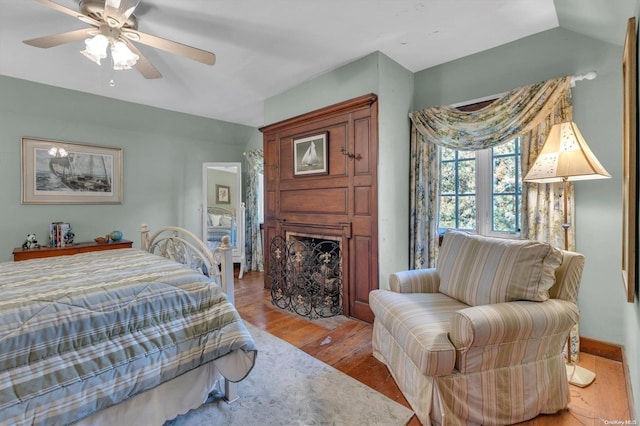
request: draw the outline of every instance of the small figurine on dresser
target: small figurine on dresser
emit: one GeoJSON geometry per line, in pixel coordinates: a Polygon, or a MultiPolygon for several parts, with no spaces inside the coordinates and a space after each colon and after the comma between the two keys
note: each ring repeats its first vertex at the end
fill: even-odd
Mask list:
{"type": "Polygon", "coordinates": [[[29,234],[28,234],[25,241],[22,246],[23,249],[32,249],[39,248],[40,246],[37,241],[36,236],[35,234],[31,233],[29,234]]]}
{"type": "Polygon", "coordinates": [[[67,246],[72,245],[75,237],[75,235],[72,229],[70,228],[69,228],[64,235],[64,242],[65,246],[67,246]]]}

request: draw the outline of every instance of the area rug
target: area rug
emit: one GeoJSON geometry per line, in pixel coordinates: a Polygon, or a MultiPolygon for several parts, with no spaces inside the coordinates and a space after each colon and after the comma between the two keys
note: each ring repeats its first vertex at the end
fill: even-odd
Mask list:
{"type": "Polygon", "coordinates": [[[249,329],[255,340],[259,350],[255,366],[247,378],[238,384],[239,400],[231,404],[219,400],[206,403],[202,406],[165,424],[165,426],[224,425],[353,425],[381,426],[406,425],[414,413],[410,410],[332,367],[312,357],[284,341],[247,323],[249,329]]]}

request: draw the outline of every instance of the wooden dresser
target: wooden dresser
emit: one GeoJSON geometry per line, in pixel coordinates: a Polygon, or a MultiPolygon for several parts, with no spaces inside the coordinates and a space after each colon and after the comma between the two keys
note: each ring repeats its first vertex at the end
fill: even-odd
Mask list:
{"type": "Polygon", "coordinates": [[[131,248],[133,243],[127,240],[120,240],[120,241],[104,243],[88,242],[75,243],[69,246],[54,248],[46,246],[33,249],[23,249],[22,247],[18,247],[13,250],[13,255],[14,261],[20,261],[32,259],[51,257],[71,255],[79,253],[106,250],[125,248],[131,248]]]}

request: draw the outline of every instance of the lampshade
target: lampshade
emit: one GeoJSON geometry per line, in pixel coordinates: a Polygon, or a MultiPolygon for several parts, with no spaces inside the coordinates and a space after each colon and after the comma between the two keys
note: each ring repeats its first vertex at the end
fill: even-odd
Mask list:
{"type": "Polygon", "coordinates": [[[566,181],[611,178],[609,174],[599,162],[589,148],[577,126],[574,122],[563,122],[552,127],[539,155],[525,177],[523,181],[543,183],[566,181]]]}
{"type": "Polygon", "coordinates": [[[85,56],[91,60],[101,66],[101,59],[107,58],[107,53],[106,49],[110,41],[103,34],[98,34],[93,37],[85,40],[86,49],[80,52],[85,56]]]}
{"type": "Polygon", "coordinates": [[[120,41],[113,41],[111,49],[111,53],[113,61],[113,69],[116,70],[131,69],[135,65],[139,58],[139,56],[131,51],[126,44],[120,41]]]}

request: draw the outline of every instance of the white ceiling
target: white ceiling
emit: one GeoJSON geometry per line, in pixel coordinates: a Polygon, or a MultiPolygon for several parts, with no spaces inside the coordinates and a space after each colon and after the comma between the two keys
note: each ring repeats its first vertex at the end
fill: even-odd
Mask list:
{"type": "MultiPolygon", "coordinates": [[[[626,19],[634,14],[637,0],[554,0],[527,0],[157,0],[143,0],[137,10],[140,31],[215,52],[218,60],[213,67],[138,44],[139,49],[163,75],[162,79],[146,80],[135,70],[113,71],[106,65],[99,67],[78,53],[85,47],[82,41],[46,49],[40,49],[23,44],[22,40],[85,28],[87,24],[31,0],[0,0],[0,74],[51,85],[191,114],[254,126],[263,126],[263,101],[312,78],[376,51],[380,51],[413,72],[491,48],[543,31],[560,26],[617,44],[622,44],[626,19]],[[111,78],[116,82],[114,88],[109,85],[111,78]]],[[[61,5],[77,11],[78,0],[56,0],[61,5]]]]}

